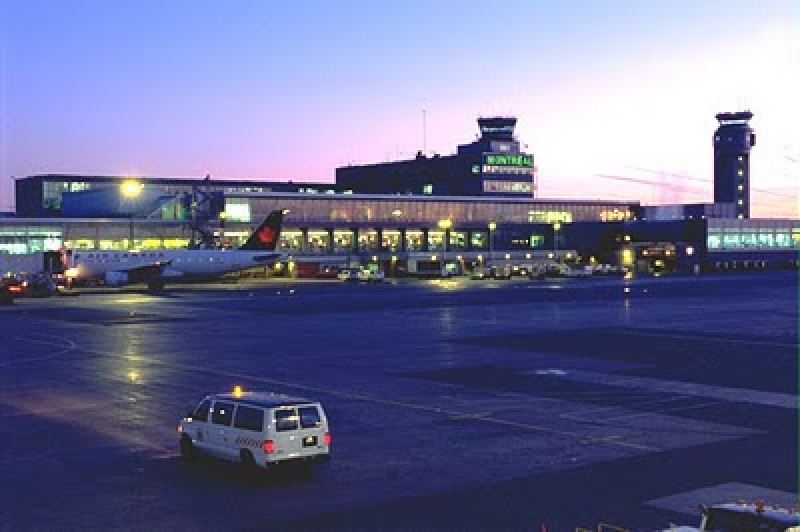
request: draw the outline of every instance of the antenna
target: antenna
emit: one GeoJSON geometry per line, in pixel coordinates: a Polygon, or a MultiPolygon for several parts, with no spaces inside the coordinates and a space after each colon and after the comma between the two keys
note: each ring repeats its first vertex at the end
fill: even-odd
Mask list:
{"type": "Polygon", "coordinates": [[[427,137],[426,139],[427,131],[426,110],[422,108],[423,135],[423,154],[427,156],[427,147],[426,149],[427,137]]]}

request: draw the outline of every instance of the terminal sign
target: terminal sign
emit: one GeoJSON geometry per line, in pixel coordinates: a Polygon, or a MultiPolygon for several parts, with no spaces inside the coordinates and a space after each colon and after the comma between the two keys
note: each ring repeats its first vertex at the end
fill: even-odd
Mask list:
{"type": "Polygon", "coordinates": [[[505,154],[501,155],[485,155],[485,164],[499,166],[507,166],[530,167],[532,166],[532,156],[526,155],[507,155],[505,154]]]}

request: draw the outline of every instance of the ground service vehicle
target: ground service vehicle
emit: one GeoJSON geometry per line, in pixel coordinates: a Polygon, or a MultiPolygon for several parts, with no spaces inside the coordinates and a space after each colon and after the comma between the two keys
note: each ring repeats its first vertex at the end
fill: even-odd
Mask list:
{"type": "Polygon", "coordinates": [[[672,526],[667,530],[675,532],[730,532],[753,531],[784,532],[800,532],[800,515],[793,509],[774,506],[767,506],[762,500],[754,503],[732,503],[716,504],[709,506],[700,505],[701,515],[700,527],[684,526],[672,526]]]}
{"type": "Polygon", "coordinates": [[[244,392],[237,386],[232,393],[213,394],[206,397],[179,422],[180,446],[181,455],[190,460],[200,453],[224,460],[243,464],[247,469],[266,468],[277,463],[301,461],[310,465],[328,458],[330,452],[331,436],[326,415],[321,403],[307,399],[263,392],[244,392]]]}

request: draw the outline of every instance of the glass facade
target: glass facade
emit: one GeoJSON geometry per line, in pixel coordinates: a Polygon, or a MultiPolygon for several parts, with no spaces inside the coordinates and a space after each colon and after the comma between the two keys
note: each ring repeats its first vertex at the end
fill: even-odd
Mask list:
{"type": "Polygon", "coordinates": [[[633,219],[639,204],[635,202],[593,201],[554,201],[523,199],[479,198],[431,198],[416,196],[319,195],[310,197],[306,195],[282,193],[228,197],[227,202],[249,202],[252,222],[260,220],[276,209],[289,209],[291,223],[315,225],[332,223],[336,225],[379,223],[383,224],[400,223],[407,225],[417,224],[435,228],[440,220],[452,220],[455,227],[459,224],[485,224],[490,221],[516,223],[544,222],[603,221],[610,219],[628,220],[633,219]]]}
{"type": "Polygon", "coordinates": [[[784,220],[752,219],[708,219],[707,246],[709,251],[750,250],[779,250],[800,249],[800,221],[784,220]]]}

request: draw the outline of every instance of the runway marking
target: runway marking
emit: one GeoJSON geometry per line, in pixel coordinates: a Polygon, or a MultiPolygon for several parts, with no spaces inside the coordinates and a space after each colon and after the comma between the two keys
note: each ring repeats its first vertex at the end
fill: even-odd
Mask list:
{"type": "Polygon", "coordinates": [[[717,341],[727,343],[733,343],[747,345],[782,347],[796,349],[798,344],[792,344],[780,342],[775,342],[755,340],[747,340],[731,338],[717,337],[708,337],[702,338],[698,335],[682,334],[674,334],[674,333],[631,330],[620,330],[619,333],[626,335],[643,336],[647,336],[665,338],[672,338],[707,341],[717,341]]]}
{"type": "Polygon", "coordinates": [[[650,377],[642,377],[624,376],[575,370],[571,370],[567,376],[561,378],[582,382],[646,390],[652,392],[661,392],[715,399],[731,402],[752,404],[796,410],[798,409],[798,398],[794,395],[756,390],[709,385],[679,381],[664,380],[650,377]]]}
{"type": "MultiPolygon", "coordinates": [[[[621,420],[626,420],[638,418],[666,414],[672,412],[677,412],[714,406],[727,403],[727,401],[718,401],[720,400],[670,408],[662,410],[630,413],[621,415],[606,417],[593,417],[588,419],[579,415],[567,414],[560,415],[560,417],[580,422],[589,422],[602,423],[621,420]]],[[[640,402],[629,406],[629,408],[640,406],[640,402]]],[[[621,405],[616,408],[625,408],[627,405],[621,405]]]]}
{"type": "Polygon", "coordinates": [[[5,362],[0,362],[0,367],[5,367],[46,360],[53,358],[59,357],[77,348],[77,344],[71,340],[61,337],[57,337],[61,342],[55,342],[26,337],[14,337],[14,340],[43,345],[62,347],[61,350],[43,355],[32,357],[27,357],[5,362]]]}

